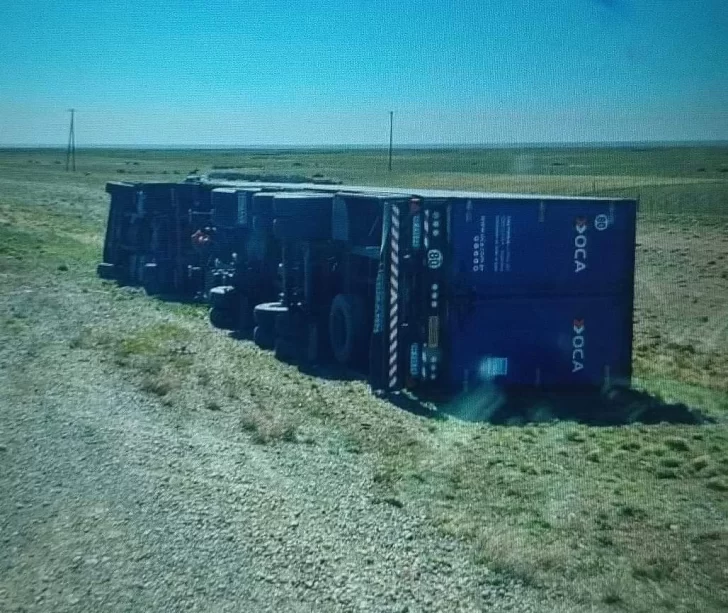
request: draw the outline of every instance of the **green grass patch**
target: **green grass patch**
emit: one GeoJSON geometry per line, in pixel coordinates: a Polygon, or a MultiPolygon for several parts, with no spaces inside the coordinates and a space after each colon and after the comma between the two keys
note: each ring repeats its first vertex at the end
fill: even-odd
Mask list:
{"type": "Polygon", "coordinates": [[[185,329],[175,324],[169,323],[159,323],[134,332],[126,337],[119,339],[116,351],[120,357],[143,356],[157,356],[173,354],[182,352],[181,343],[190,338],[190,333],[185,329]]]}
{"type": "MultiPolygon", "coordinates": [[[[710,591],[719,579],[714,560],[698,560],[680,526],[691,526],[704,503],[726,507],[722,496],[723,475],[694,479],[695,468],[716,465],[702,459],[713,445],[724,444],[722,426],[639,426],[588,428],[559,423],[540,426],[527,434],[515,427],[443,425],[420,440],[415,453],[402,453],[387,463],[376,479],[396,495],[433,509],[436,522],[446,533],[474,541],[477,559],[493,570],[499,570],[531,585],[547,585],[567,592],[577,603],[617,599],[626,610],[669,610],[669,603],[679,601],[685,593],[701,594],[707,610],[712,610],[710,591]],[[641,584],[656,583],[668,604],[660,604],[641,584]],[[665,550],[655,553],[654,542],[669,542],[665,550]],[[696,566],[700,567],[701,585],[695,586],[696,566]],[[706,501],[706,491],[716,498],[706,501]]],[[[718,557],[728,563],[725,552],[718,557]]]]}
{"type": "Polygon", "coordinates": [[[58,274],[64,272],[82,272],[90,269],[94,261],[98,259],[99,247],[91,241],[86,242],[77,237],[46,227],[32,227],[0,223],[0,272],[19,274],[32,274],[47,273],[58,274]]]}
{"type": "Polygon", "coordinates": [[[107,329],[84,328],[69,343],[70,349],[95,350],[110,356],[114,364],[122,368],[131,370],[140,376],[139,386],[142,391],[164,398],[173,391],[181,387],[181,378],[188,373],[194,362],[193,357],[185,347],[191,336],[187,329],[169,322],[161,322],[126,333],[113,328],[107,329]]]}

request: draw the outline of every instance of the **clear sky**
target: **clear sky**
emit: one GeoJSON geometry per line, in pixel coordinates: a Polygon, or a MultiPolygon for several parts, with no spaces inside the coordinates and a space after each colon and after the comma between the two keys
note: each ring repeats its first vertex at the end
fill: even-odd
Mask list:
{"type": "Polygon", "coordinates": [[[77,142],[82,144],[293,145],[386,143],[388,136],[388,111],[395,110],[395,143],[487,143],[652,140],[728,140],[728,7],[723,0],[0,0],[0,144],[63,144],[66,139],[69,107],[77,107],[77,142]]]}

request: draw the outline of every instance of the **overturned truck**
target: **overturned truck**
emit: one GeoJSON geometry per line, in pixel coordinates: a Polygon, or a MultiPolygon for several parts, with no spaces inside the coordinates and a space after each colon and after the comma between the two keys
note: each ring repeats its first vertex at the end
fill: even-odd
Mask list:
{"type": "Polygon", "coordinates": [[[197,178],[180,184],[108,184],[111,203],[101,276],[144,285],[150,293],[170,293],[209,301],[212,324],[251,335],[255,343],[283,360],[307,364],[333,363],[365,373],[374,390],[392,392],[407,389],[421,397],[445,398],[486,385],[511,389],[585,391],[630,384],[631,366],[636,200],[542,196],[306,184],[224,182],[197,178]]]}

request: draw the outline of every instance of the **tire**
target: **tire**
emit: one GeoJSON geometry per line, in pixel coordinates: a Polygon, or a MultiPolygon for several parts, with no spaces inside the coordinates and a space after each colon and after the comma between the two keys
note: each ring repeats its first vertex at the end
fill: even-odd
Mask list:
{"type": "Polygon", "coordinates": [[[235,287],[228,285],[212,287],[209,293],[209,300],[211,307],[219,309],[233,312],[235,306],[234,299],[235,287]]]}
{"type": "Polygon", "coordinates": [[[279,313],[275,320],[275,332],[277,337],[287,338],[290,339],[295,338],[300,335],[300,328],[296,325],[297,323],[291,312],[287,310],[287,312],[279,313]]]}
{"type": "Polygon", "coordinates": [[[273,302],[269,303],[264,303],[256,305],[254,309],[254,321],[257,326],[263,328],[272,335],[276,328],[276,320],[280,314],[288,312],[288,308],[279,302],[273,302]]]}
{"type": "Polygon", "coordinates": [[[267,350],[272,349],[274,346],[275,339],[271,331],[259,326],[256,326],[253,331],[253,341],[259,348],[267,350]]]}
{"type": "Polygon", "coordinates": [[[226,330],[231,330],[235,328],[235,315],[230,311],[214,307],[210,309],[209,314],[210,323],[214,327],[226,330]]]}
{"type": "Polygon", "coordinates": [[[110,280],[114,279],[116,274],[115,267],[112,263],[103,262],[97,265],[97,274],[101,279],[110,280]]]}
{"type": "Polygon", "coordinates": [[[366,356],[368,348],[366,341],[366,326],[363,302],[359,296],[347,294],[338,294],[332,302],[328,322],[330,344],[332,353],[336,361],[342,365],[351,366],[362,360],[366,356]]]}
{"type": "Polygon", "coordinates": [[[299,353],[299,346],[292,340],[285,338],[279,338],[275,340],[274,351],[276,359],[283,362],[292,363],[298,361],[299,353]]]}

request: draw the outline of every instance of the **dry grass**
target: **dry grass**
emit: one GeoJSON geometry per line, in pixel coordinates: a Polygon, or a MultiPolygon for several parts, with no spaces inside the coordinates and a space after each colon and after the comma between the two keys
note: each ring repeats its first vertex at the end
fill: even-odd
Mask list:
{"type": "Polygon", "coordinates": [[[293,420],[283,414],[271,415],[255,409],[242,409],[240,417],[240,427],[251,435],[251,439],[257,444],[266,445],[281,442],[293,443],[297,442],[297,425],[293,420]]]}
{"type": "Polygon", "coordinates": [[[157,375],[149,375],[144,377],[141,382],[140,387],[145,392],[159,396],[165,396],[174,390],[179,388],[180,384],[178,380],[173,378],[167,374],[161,374],[157,375]]]}

